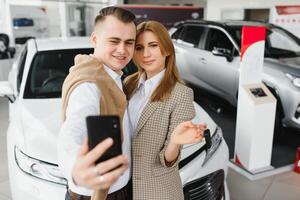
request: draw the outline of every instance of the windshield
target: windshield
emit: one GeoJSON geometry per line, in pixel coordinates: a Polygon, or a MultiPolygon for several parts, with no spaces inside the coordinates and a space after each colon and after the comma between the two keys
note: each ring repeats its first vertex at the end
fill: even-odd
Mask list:
{"type": "Polygon", "coordinates": [[[34,58],[32,64],[31,62],[30,70],[27,81],[24,94],[24,98],[57,98],[61,97],[62,84],[63,84],[65,78],[69,72],[69,68],[74,64],[74,57],[78,54],[88,54],[93,53],[93,49],[88,48],[86,49],[70,49],[62,50],[42,51],[37,53],[34,58]]]}
{"type": "MultiPolygon", "coordinates": [[[[267,28],[267,35],[265,45],[265,57],[277,58],[281,58],[294,57],[300,56],[300,44],[299,39],[295,36],[282,29],[274,27],[275,28],[267,28]]],[[[233,28],[235,38],[236,38],[239,45],[241,44],[241,33],[242,27],[240,26],[231,27],[233,28]]]]}

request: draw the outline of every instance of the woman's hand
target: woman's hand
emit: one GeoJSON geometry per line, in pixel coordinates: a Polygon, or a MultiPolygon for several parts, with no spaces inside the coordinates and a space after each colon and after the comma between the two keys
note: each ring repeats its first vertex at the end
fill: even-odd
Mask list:
{"type": "Polygon", "coordinates": [[[190,144],[200,142],[203,138],[204,131],[205,131],[207,127],[206,124],[194,124],[190,121],[186,121],[181,123],[176,127],[172,133],[170,142],[173,144],[182,145],[186,144],[190,144]]]}

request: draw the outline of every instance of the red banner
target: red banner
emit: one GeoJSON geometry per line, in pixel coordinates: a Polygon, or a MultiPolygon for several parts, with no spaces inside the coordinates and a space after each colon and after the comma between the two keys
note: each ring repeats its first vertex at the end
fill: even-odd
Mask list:
{"type": "Polygon", "coordinates": [[[278,15],[287,15],[296,14],[300,14],[300,6],[276,6],[276,10],[278,15]]]}
{"type": "Polygon", "coordinates": [[[266,40],[265,39],[266,34],[266,30],[265,27],[260,27],[244,26],[242,29],[241,49],[241,61],[243,58],[243,56],[248,47],[252,45],[257,42],[266,40]]]}
{"type": "Polygon", "coordinates": [[[294,171],[300,174],[300,147],[298,147],[296,155],[296,159],[294,165],[294,171]]]}

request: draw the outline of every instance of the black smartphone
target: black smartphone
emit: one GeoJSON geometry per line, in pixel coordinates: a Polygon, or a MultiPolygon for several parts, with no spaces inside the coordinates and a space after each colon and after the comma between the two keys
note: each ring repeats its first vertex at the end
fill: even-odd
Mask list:
{"type": "Polygon", "coordinates": [[[100,161],[104,161],[116,156],[122,154],[121,132],[120,124],[120,120],[118,116],[110,115],[99,115],[95,116],[89,116],[86,118],[88,137],[88,142],[89,150],[91,150],[102,141],[107,138],[110,137],[114,140],[113,144],[96,162],[96,164],[100,162],[100,161]]]}

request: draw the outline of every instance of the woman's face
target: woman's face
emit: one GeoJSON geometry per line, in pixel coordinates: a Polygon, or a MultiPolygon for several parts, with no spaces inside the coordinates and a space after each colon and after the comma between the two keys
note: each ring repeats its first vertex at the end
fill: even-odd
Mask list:
{"type": "Polygon", "coordinates": [[[156,36],[153,32],[149,31],[145,31],[137,37],[137,38],[134,55],[134,59],[135,61],[139,66],[145,70],[148,79],[152,77],[157,74],[165,68],[165,64],[166,56],[162,54],[159,44],[159,42],[156,36]]]}

